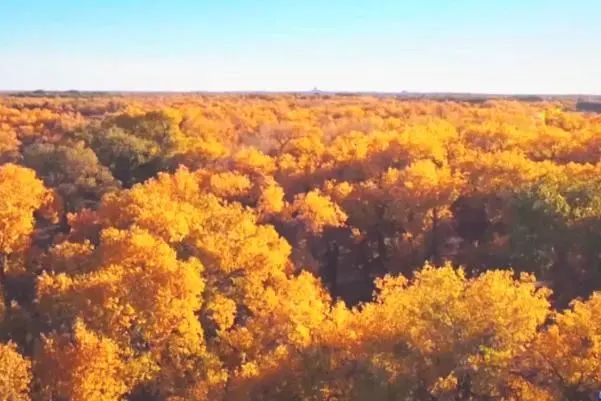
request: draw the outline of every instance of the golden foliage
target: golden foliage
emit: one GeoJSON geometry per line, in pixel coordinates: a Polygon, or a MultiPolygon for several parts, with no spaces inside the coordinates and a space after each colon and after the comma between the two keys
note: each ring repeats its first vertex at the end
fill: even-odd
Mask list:
{"type": "Polygon", "coordinates": [[[326,227],[339,227],[345,224],[347,216],[338,205],[333,202],[329,196],[322,194],[319,190],[315,190],[296,197],[291,207],[291,214],[310,231],[316,233],[320,233],[326,227]]]}
{"type": "Polygon", "coordinates": [[[601,117],[574,111],[569,100],[532,102],[493,100],[481,102],[405,100],[390,96],[214,95],[173,94],[168,96],[0,97],[0,310],[0,331],[7,344],[0,345],[0,400],[99,400],[232,401],[294,399],[299,401],[370,400],[584,400],[601,386],[600,280],[598,244],[601,240],[601,117]],[[39,174],[23,166],[27,147],[44,145],[86,152],[116,186],[110,191],[95,191],[102,184],[96,176],[80,176],[46,159],[39,174]],[[85,207],[70,207],[77,198],[86,199],[85,207]]]}
{"type": "Polygon", "coordinates": [[[31,364],[30,360],[22,356],[18,351],[14,343],[0,344],[0,401],[30,401],[29,387],[32,379],[31,368],[31,364]]]}
{"type": "Polygon", "coordinates": [[[27,246],[34,227],[34,212],[48,201],[48,193],[42,182],[38,179],[32,170],[12,164],[5,164],[0,167],[0,254],[9,254],[22,250],[27,246]]]}
{"type": "Polygon", "coordinates": [[[107,338],[103,338],[89,331],[81,321],[77,321],[74,325],[72,335],[54,335],[44,339],[42,349],[36,359],[36,377],[39,382],[41,399],[66,399],[74,401],[114,401],[122,397],[130,388],[128,369],[121,357],[122,352],[119,346],[107,338]]]}

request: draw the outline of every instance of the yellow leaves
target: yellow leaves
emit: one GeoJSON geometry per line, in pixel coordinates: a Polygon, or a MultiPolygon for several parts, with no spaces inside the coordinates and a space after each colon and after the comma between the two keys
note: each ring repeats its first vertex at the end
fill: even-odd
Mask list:
{"type": "Polygon", "coordinates": [[[272,181],[267,184],[262,190],[259,199],[258,203],[257,208],[260,213],[264,215],[270,215],[280,213],[284,209],[285,205],[284,195],[285,195],[283,188],[276,183],[272,181]]]}
{"type": "Polygon", "coordinates": [[[102,224],[109,225],[114,225],[118,227],[127,227],[132,224],[144,228],[168,242],[179,242],[189,234],[191,225],[195,222],[196,211],[191,203],[199,194],[198,182],[193,174],[184,169],[180,169],[173,177],[162,173],[157,180],[152,180],[144,185],[139,185],[124,193],[106,195],[98,212],[102,224]]]}
{"type": "Polygon", "coordinates": [[[480,324],[484,325],[484,321],[495,321],[494,331],[498,341],[503,343],[524,342],[531,340],[537,329],[544,321],[549,314],[550,305],[548,301],[551,292],[544,288],[537,288],[531,276],[523,274],[518,281],[514,280],[512,271],[493,270],[482,274],[476,279],[466,293],[470,299],[472,307],[481,312],[474,315],[472,324],[476,326],[480,324]]]}
{"type": "Polygon", "coordinates": [[[328,153],[332,159],[339,163],[352,162],[364,160],[367,156],[369,151],[370,137],[361,132],[354,131],[347,134],[336,137],[328,148],[328,153]]]}
{"type": "Polygon", "coordinates": [[[443,378],[444,377],[439,377],[434,384],[430,390],[431,393],[439,397],[444,397],[448,393],[452,392],[456,390],[458,385],[458,378],[452,373],[447,376],[443,378]]]}
{"type": "Polygon", "coordinates": [[[306,226],[308,230],[317,233],[322,232],[325,227],[339,227],[343,226],[347,218],[347,216],[341,208],[332,201],[330,197],[321,193],[319,190],[314,190],[296,197],[294,202],[291,206],[292,213],[300,222],[306,226]]]}
{"type": "Polygon", "coordinates": [[[329,299],[319,282],[314,276],[307,272],[303,272],[298,276],[287,282],[287,287],[280,297],[285,293],[287,295],[285,300],[279,299],[278,311],[287,322],[291,325],[290,340],[295,344],[306,346],[312,341],[312,333],[319,330],[328,313],[329,307],[329,299]]]}
{"type": "Polygon", "coordinates": [[[327,181],[324,186],[324,192],[330,196],[335,202],[339,203],[347,199],[352,193],[354,189],[352,184],[346,181],[340,182],[331,181],[327,181]]]}
{"type": "MultiPolygon", "coordinates": [[[[71,232],[55,236],[41,261],[34,302],[25,302],[6,313],[8,333],[13,336],[12,319],[23,319],[35,345],[38,328],[47,333],[34,359],[38,399],[107,400],[139,397],[137,384],[160,400],[281,400],[464,399],[469,390],[472,398],[549,401],[567,397],[568,390],[588,391],[599,385],[601,343],[600,296],[574,304],[570,310],[550,316],[549,291],[537,287],[533,276],[494,270],[473,277],[471,270],[426,265],[411,278],[386,276],[376,281],[375,299],[353,308],[332,299],[319,280],[306,272],[332,268],[340,295],[357,282],[369,288],[369,279],[386,271],[407,271],[429,259],[477,260],[467,267],[482,271],[499,256],[510,241],[506,206],[512,191],[546,176],[561,183],[594,178],[601,173],[599,118],[569,113],[545,103],[489,102],[479,105],[456,102],[407,101],[359,97],[262,96],[197,98],[182,95],[176,99],[158,98],[121,101],[89,100],[83,110],[91,114],[121,114],[122,123],[141,125],[139,135],[156,139],[139,150],[162,158],[160,169],[185,164],[172,174],[162,173],[135,187],[106,195],[96,211],[84,210],[67,217],[71,232]],[[436,246],[464,237],[456,253],[441,254],[436,246]],[[466,197],[464,211],[451,207],[460,196],[466,197]]],[[[31,171],[12,165],[0,166],[0,254],[25,250],[37,218],[61,217],[60,199],[44,189],[31,171]]],[[[60,114],[45,108],[65,107],[78,113],[80,100],[64,103],[42,99],[14,108],[0,107],[0,159],[10,160],[21,139],[63,144],[60,114]]],[[[0,401],[7,387],[27,396],[29,362],[10,345],[0,348],[0,401]]],[[[567,269],[577,275],[595,260],[593,240],[589,257],[576,247],[568,252],[567,269]]],[[[19,289],[4,284],[8,299],[19,289]]],[[[595,214],[583,211],[579,223],[595,214]]]]}
{"type": "Polygon", "coordinates": [[[96,263],[89,273],[69,277],[64,274],[41,276],[38,282],[38,297],[41,306],[50,320],[58,324],[66,318],[80,316],[88,326],[108,335],[120,344],[129,344],[131,330],[135,327],[154,352],[158,352],[175,327],[179,328],[179,335],[192,344],[200,343],[202,339],[201,328],[194,313],[201,308],[201,295],[204,289],[204,283],[201,277],[201,264],[196,260],[178,261],[175,252],[165,243],[142,230],[126,231],[108,228],[102,234],[100,246],[93,252],[96,263]]]}
{"type": "Polygon", "coordinates": [[[47,263],[54,272],[61,273],[59,272],[73,273],[84,272],[89,267],[90,263],[89,259],[93,251],[93,247],[87,239],[84,243],[70,242],[66,241],[59,244],[50,249],[49,254],[47,259],[47,263]]]}
{"type": "Polygon", "coordinates": [[[232,300],[220,294],[216,294],[213,299],[211,299],[206,307],[212,320],[216,324],[218,331],[224,331],[229,329],[233,326],[236,314],[236,303],[232,300]]]}
{"type": "MultiPolygon", "coordinates": [[[[263,290],[262,296],[257,299],[258,306],[253,311],[253,315],[244,327],[236,327],[222,339],[233,349],[237,350],[238,356],[243,362],[242,375],[254,374],[256,368],[263,374],[268,375],[270,370],[278,370],[280,365],[291,358],[296,352],[305,349],[313,344],[317,344],[325,325],[329,309],[329,298],[315,277],[308,273],[304,272],[298,276],[281,282],[279,287],[263,290]]],[[[242,376],[240,380],[249,378],[249,376],[242,376]]]]}
{"type": "Polygon", "coordinates": [[[532,137],[530,142],[524,146],[524,151],[531,155],[535,160],[554,159],[570,151],[570,149],[581,138],[578,138],[571,133],[560,128],[547,126],[536,135],[532,137]]]}
{"type": "Polygon", "coordinates": [[[226,198],[230,198],[247,196],[252,187],[252,184],[248,176],[233,172],[225,172],[221,173],[212,174],[209,179],[210,192],[220,197],[226,198]]]}
{"type": "Polygon", "coordinates": [[[250,363],[245,363],[241,366],[239,374],[241,378],[248,378],[255,377],[259,375],[259,369],[256,363],[254,362],[248,362],[250,363]]]}
{"type": "Polygon", "coordinates": [[[256,217],[250,212],[235,205],[224,206],[212,201],[203,210],[205,214],[196,226],[190,236],[190,242],[198,250],[198,255],[212,272],[231,273],[240,270],[255,274],[258,281],[264,279],[266,274],[283,274],[290,251],[290,247],[271,226],[256,225],[256,217]]]}
{"type": "Polygon", "coordinates": [[[30,383],[32,379],[31,372],[31,362],[20,354],[17,349],[16,345],[12,343],[0,344],[0,401],[30,401],[30,383]]]}
{"type": "Polygon", "coordinates": [[[468,124],[462,128],[462,140],[473,149],[478,149],[483,152],[494,152],[518,149],[536,137],[536,127],[520,127],[506,120],[494,119],[493,116],[490,120],[473,122],[468,124]]]}
{"type": "MultiPolygon", "coordinates": [[[[400,275],[396,276],[387,275],[381,278],[377,278],[375,281],[375,286],[377,290],[378,297],[375,299],[382,301],[396,292],[403,289],[407,285],[409,281],[404,276],[400,275]]],[[[416,280],[421,274],[420,270],[415,273],[416,280]]],[[[427,264],[422,271],[431,268],[427,264]]]]}
{"type": "Polygon", "coordinates": [[[426,158],[430,158],[435,161],[440,162],[444,162],[447,158],[447,153],[448,145],[458,137],[457,132],[455,127],[447,121],[441,120],[434,120],[415,124],[403,131],[395,141],[405,154],[407,154],[409,161],[413,161],[426,158]]]}
{"type": "Polygon", "coordinates": [[[54,224],[58,224],[60,217],[64,211],[64,201],[56,190],[52,190],[47,191],[43,201],[43,203],[39,211],[40,216],[54,224]]]}
{"type": "Polygon", "coordinates": [[[379,293],[375,304],[368,304],[356,315],[357,322],[351,325],[361,333],[364,342],[375,342],[385,353],[392,344],[403,350],[403,358],[395,362],[397,371],[420,371],[434,393],[445,393],[454,389],[455,379],[469,373],[473,388],[495,386],[507,378],[507,373],[513,360],[522,353],[524,348],[536,335],[539,328],[550,313],[547,291],[536,289],[530,277],[526,277],[522,280],[515,280],[511,272],[501,271],[490,271],[476,278],[468,279],[463,271],[446,265],[438,269],[427,265],[408,282],[403,278],[386,277],[378,282],[379,293]],[[456,373],[449,374],[454,368],[456,373]]]}
{"type": "Polygon", "coordinates": [[[0,160],[4,156],[9,156],[18,149],[20,142],[17,137],[16,132],[7,124],[0,122],[0,160]]]}
{"type": "Polygon", "coordinates": [[[549,161],[536,162],[527,158],[523,153],[515,151],[505,151],[501,152],[491,153],[470,152],[463,159],[458,162],[460,169],[465,172],[466,179],[468,186],[467,190],[479,193],[495,193],[502,194],[507,191],[511,191],[548,174],[552,176],[557,174],[562,169],[549,161]]]}
{"type": "Polygon", "coordinates": [[[444,336],[443,331],[450,329],[454,303],[458,302],[461,293],[465,287],[465,276],[461,270],[455,270],[450,265],[439,269],[426,265],[423,270],[415,273],[413,284],[400,291],[406,282],[404,278],[386,279],[379,283],[380,293],[377,301],[382,304],[382,312],[398,309],[398,313],[407,312],[406,318],[410,322],[403,322],[403,319],[396,319],[395,315],[391,316],[385,315],[387,319],[392,320],[390,330],[397,330],[397,325],[407,323],[411,328],[408,333],[412,341],[427,341],[432,336],[444,336]],[[437,327],[421,327],[422,324],[431,324],[437,327]]]}
{"type": "Polygon", "coordinates": [[[48,193],[43,184],[36,176],[34,171],[29,169],[10,164],[0,165],[0,254],[8,254],[22,250],[26,247],[34,227],[34,212],[46,203],[48,193]]]}
{"type": "MultiPolygon", "coordinates": [[[[204,177],[201,173],[197,175],[181,169],[174,175],[160,175],[158,179],[135,187],[129,191],[116,195],[108,195],[101,205],[99,212],[104,224],[119,227],[137,226],[157,235],[170,244],[185,242],[190,252],[201,259],[207,267],[224,273],[239,269],[247,269],[254,272],[276,270],[282,272],[290,251],[289,245],[281,239],[272,227],[257,225],[255,214],[236,204],[224,205],[213,195],[202,192],[199,186],[204,177]]],[[[228,182],[232,178],[236,183],[241,176],[225,174],[214,183],[228,182]]],[[[248,183],[248,178],[242,178],[242,183],[248,183]]]]}
{"type": "Polygon", "coordinates": [[[465,182],[462,174],[451,170],[448,166],[438,166],[428,158],[416,161],[403,170],[395,169],[390,169],[382,175],[380,182],[382,197],[388,201],[386,217],[400,224],[406,234],[417,237],[428,228],[437,224],[441,220],[450,216],[449,208],[462,191],[465,182]]]}
{"type": "MultiPolygon", "coordinates": [[[[66,320],[62,316],[80,316],[89,326],[125,347],[134,340],[145,344],[154,361],[161,364],[161,373],[156,380],[167,383],[178,382],[178,370],[193,372],[206,355],[203,336],[203,328],[223,344],[239,344],[233,349],[242,351],[246,345],[259,354],[268,354],[285,326],[292,342],[305,344],[310,339],[307,319],[312,319],[312,313],[322,310],[309,303],[306,310],[283,304],[284,294],[294,292],[288,276],[290,247],[271,226],[258,225],[256,214],[238,204],[223,204],[209,187],[224,183],[223,189],[227,191],[240,176],[236,174],[208,175],[203,171],[192,173],[181,169],[172,176],[164,175],[124,192],[105,196],[98,213],[101,225],[105,227],[100,236],[100,243],[90,259],[97,261],[88,274],[75,274],[63,290],[59,283],[64,279],[62,275],[45,276],[39,284],[38,302],[48,319],[66,320]],[[201,327],[199,321],[212,323],[206,327],[201,327]],[[193,256],[203,261],[203,270],[193,256]],[[213,324],[217,333],[211,333],[213,324]]],[[[275,182],[266,179],[264,194],[273,193],[271,209],[282,208],[283,194],[275,182]]],[[[304,298],[317,282],[305,283],[306,287],[295,292],[295,303],[314,301],[314,297],[304,298]]],[[[206,387],[201,380],[195,387],[198,394],[204,394],[206,387]]]]}
{"type": "MultiPolygon", "coordinates": [[[[203,332],[197,313],[203,305],[202,298],[205,288],[202,265],[193,256],[180,261],[175,251],[162,240],[139,228],[128,230],[108,228],[101,233],[99,246],[92,249],[88,261],[90,265],[84,272],[72,271],[70,277],[65,274],[45,274],[38,279],[37,288],[38,305],[43,319],[54,328],[63,330],[76,318],[92,335],[102,339],[103,346],[115,346],[121,362],[126,365],[131,381],[156,380],[163,385],[171,385],[177,375],[203,375],[197,364],[206,358],[206,351],[203,332]],[[157,365],[162,373],[157,376],[157,365]]],[[[86,350],[78,348],[74,349],[62,345],[58,353],[69,352],[68,358],[83,358],[86,350]]],[[[71,367],[67,369],[91,369],[91,380],[100,373],[87,365],[81,368],[71,367]]],[[[228,318],[226,310],[220,309],[222,322],[228,318]]],[[[82,390],[93,397],[96,390],[86,388],[82,390]]],[[[84,384],[68,384],[80,388],[84,384]]],[[[74,378],[62,379],[73,382],[74,378]]],[[[117,357],[110,356],[112,362],[117,357]]]]}
{"type": "Polygon", "coordinates": [[[92,333],[81,321],[76,321],[73,330],[73,336],[56,334],[44,339],[41,352],[36,358],[36,376],[40,383],[40,396],[44,399],[67,399],[73,401],[114,401],[120,399],[130,388],[133,383],[128,373],[128,367],[122,358],[122,351],[118,345],[110,340],[92,333]]]}
{"type": "Polygon", "coordinates": [[[601,319],[599,313],[601,309],[601,294],[595,293],[586,301],[574,301],[569,309],[556,315],[552,325],[540,333],[533,347],[527,355],[528,364],[533,366],[539,373],[537,380],[541,385],[549,388],[559,394],[567,387],[584,392],[597,391],[599,383],[601,383],[601,361],[599,357],[601,350],[601,319]],[[550,386],[543,381],[547,378],[552,378],[550,386]]]}
{"type": "Polygon", "coordinates": [[[563,396],[557,393],[554,394],[552,390],[541,386],[537,386],[530,382],[519,377],[515,377],[509,381],[508,386],[509,391],[515,395],[513,399],[521,401],[555,401],[561,398],[563,396]]]}
{"type": "Polygon", "coordinates": [[[382,177],[382,184],[385,190],[388,189],[392,191],[391,195],[401,197],[405,200],[415,199],[418,204],[432,202],[448,202],[458,195],[460,189],[463,182],[461,174],[452,172],[448,167],[437,167],[431,160],[420,160],[413,163],[403,170],[389,169],[382,177]]]}
{"type": "Polygon", "coordinates": [[[193,167],[199,167],[207,162],[214,161],[227,156],[229,151],[227,147],[216,138],[206,138],[206,139],[190,137],[185,137],[178,146],[181,153],[176,156],[176,159],[182,164],[193,167]]]}
{"type": "Polygon", "coordinates": [[[288,176],[300,176],[317,170],[326,150],[326,148],[319,135],[309,133],[298,137],[288,138],[283,140],[281,144],[282,148],[279,152],[286,152],[278,158],[278,169],[281,175],[288,176]]]}
{"type": "Polygon", "coordinates": [[[250,173],[270,175],[276,170],[276,164],[274,159],[260,151],[260,150],[253,147],[245,147],[238,151],[233,157],[234,165],[236,169],[245,172],[250,173]]]}

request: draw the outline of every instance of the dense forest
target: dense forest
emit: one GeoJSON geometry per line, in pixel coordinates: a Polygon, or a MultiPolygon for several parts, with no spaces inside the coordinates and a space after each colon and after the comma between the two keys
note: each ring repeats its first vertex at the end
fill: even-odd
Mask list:
{"type": "Polygon", "coordinates": [[[0,401],[477,401],[584,401],[601,388],[601,291],[601,222],[601,114],[582,112],[569,100],[518,101],[504,98],[479,101],[408,99],[359,95],[133,95],[48,96],[0,96],[0,324],[0,401]]]}

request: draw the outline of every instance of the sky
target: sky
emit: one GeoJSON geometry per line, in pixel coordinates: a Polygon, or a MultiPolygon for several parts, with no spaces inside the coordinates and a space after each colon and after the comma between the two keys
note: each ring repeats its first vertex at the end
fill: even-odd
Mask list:
{"type": "Polygon", "coordinates": [[[0,90],[230,91],[303,91],[315,88],[328,91],[433,92],[461,92],[523,94],[601,94],[601,0],[264,0],[0,0],[0,90]]]}

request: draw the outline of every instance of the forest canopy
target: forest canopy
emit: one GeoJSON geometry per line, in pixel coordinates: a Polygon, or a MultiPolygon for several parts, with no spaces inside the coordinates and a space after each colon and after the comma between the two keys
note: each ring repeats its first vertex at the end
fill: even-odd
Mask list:
{"type": "Polygon", "coordinates": [[[490,99],[479,101],[410,99],[356,95],[102,95],[50,97],[43,93],[33,96],[0,96],[0,401],[272,401],[387,400],[426,401],[585,401],[601,387],[601,114],[578,111],[573,101],[490,99]]]}

